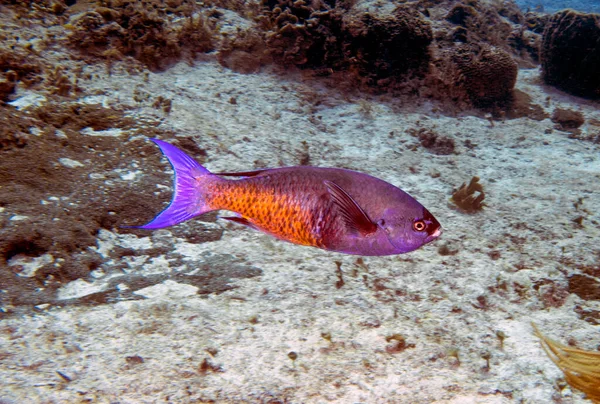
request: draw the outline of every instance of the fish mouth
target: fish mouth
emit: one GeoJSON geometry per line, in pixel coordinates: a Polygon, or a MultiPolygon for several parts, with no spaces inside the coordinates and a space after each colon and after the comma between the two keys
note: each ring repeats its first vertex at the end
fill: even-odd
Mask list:
{"type": "Polygon", "coordinates": [[[426,237],[425,242],[428,243],[440,237],[443,232],[441,226],[434,231],[426,237]]]}

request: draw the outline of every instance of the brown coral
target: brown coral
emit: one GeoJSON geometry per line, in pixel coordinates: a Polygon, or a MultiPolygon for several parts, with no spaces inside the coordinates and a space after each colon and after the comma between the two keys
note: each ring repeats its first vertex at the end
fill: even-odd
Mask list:
{"type": "Polygon", "coordinates": [[[306,67],[318,68],[323,66],[336,67],[342,58],[340,41],[341,33],[341,14],[330,7],[327,3],[320,1],[314,1],[309,5],[303,1],[280,0],[279,2],[271,1],[262,1],[265,8],[262,16],[259,20],[266,31],[266,44],[272,56],[280,63],[306,67]]]}
{"type": "Polygon", "coordinates": [[[467,20],[470,18],[474,18],[478,14],[476,10],[471,6],[460,3],[455,4],[445,17],[450,23],[466,26],[467,20]]]}
{"type": "Polygon", "coordinates": [[[553,113],[551,118],[552,122],[556,123],[557,129],[568,131],[573,131],[578,129],[585,121],[582,113],[578,111],[569,110],[569,109],[556,108],[553,113]]]}
{"type": "Polygon", "coordinates": [[[451,201],[462,210],[469,213],[472,213],[483,209],[484,205],[483,201],[485,197],[482,184],[478,183],[480,177],[474,176],[471,180],[469,184],[463,183],[461,187],[452,195],[451,201]],[[476,191],[480,195],[475,196],[476,191]]]}
{"type": "Polygon", "coordinates": [[[398,78],[409,72],[422,72],[426,70],[430,57],[428,47],[432,40],[432,31],[430,25],[418,11],[401,5],[388,15],[378,15],[351,9],[348,13],[340,7],[334,7],[323,1],[306,2],[302,1],[280,0],[279,2],[267,1],[263,2],[266,8],[260,21],[263,28],[267,30],[266,39],[267,48],[276,61],[305,68],[326,69],[333,71],[346,71],[355,73],[370,84],[378,84],[381,79],[398,78]]]}
{"type": "Polygon", "coordinates": [[[419,130],[413,129],[409,129],[407,132],[418,138],[421,145],[432,153],[439,155],[449,155],[455,153],[455,143],[454,139],[444,136],[439,135],[438,133],[431,129],[425,128],[420,128],[419,130]]]}
{"type": "Polygon", "coordinates": [[[484,45],[480,49],[472,45],[461,45],[456,47],[450,59],[454,69],[453,81],[454,93],[460,98],[467,98],[477,107],[486,107],[505,100],[511,95],[517,78],[517,64],[508,53],[498,48],[484,45]]]}
{"type": "Polygon", "coordinates": [[[40,74],[42,70],[41,64],[33,58],[31,54],[25,51],[22,46],[11,44],[11,47],[0,48],[0,101],[7,101],[9,96],[14,90],[17,82],[20,81],[27,85],[29,85],[41,80],[40,74]]]}
{"type": "Polygon", "coordinates": [[[352,13],[344,19],[345,23],[344,29],[348,36],[344,44],[346,56],[357,69],[361,75],[369,78],[374,82],[391,77],[399,78],[410,71],[420,73],[426,71],[430,59],[429,46],[433,37],[431,26],[418,11],[406,6],[399,6],[388,16],[379,16],[368,13],[352,13]]]}
{"type": "Polygon", "coordinates": [[[168,17],[174,10],[166,4],[149,0],[139,1],[123,0],[121,1],[105,1],[106,6],[75,16],[69,25],[73,30],[69,37],[69,44],[85,54],[107,59],[114,59],[115,55],[130,56],[152,69],[162,69],[177,60],[201,52],[206,52],[213,49],[212,36],[202,16],[192,16],[193,5],[188,2],[174,2],[177,7],[180,16],[185,17],[179,25],[170,23],[168,17]]]}
{"type": "Polygon", "coordinates": [[[599,72],[600,56],[600,15],[579,13],[569,9],[555,13],[547,24],[543,34],[541,50],[542,76],[546,83],[557,87],[565,91],[575,95],[592,98],[600,98],[600,76],[599,72]]]}

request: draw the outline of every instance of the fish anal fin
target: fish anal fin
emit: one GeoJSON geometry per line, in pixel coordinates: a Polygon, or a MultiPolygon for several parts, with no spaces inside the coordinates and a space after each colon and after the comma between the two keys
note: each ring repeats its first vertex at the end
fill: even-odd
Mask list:
{"type": "Polygon", "coordinates": [[[219,218],[231,221],[240,224],[250,227],[254,229],[257,229],[255,225],[251,223],[247,218],[235,216],[227,217],[220,216],[219,218]]]}
{"type": "Polygon", "coordinates": [[[348,227],[364,236],[373,233],[377,230],[377,226],[368,216],[353,198],[341,187],[331,181],[325,180],[324,183],[330,195],[337,206],[348,227]]]}

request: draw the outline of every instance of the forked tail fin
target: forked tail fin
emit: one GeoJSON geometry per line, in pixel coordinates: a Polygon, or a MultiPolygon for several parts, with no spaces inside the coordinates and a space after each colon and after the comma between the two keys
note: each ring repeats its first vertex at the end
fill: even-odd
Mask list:
{"type": "Polygon", "coordinates": [[[213,175],[211,173],[182,151],[176,147],[166,142],[156,139],[150,139],[159,146],[162,152],[168,159],[174,170],[174,190],[172,200],[167,208],[162,211],[150,222],[142,226],[135,226],[136,228],[147,229],[157,229],[175,225],[190,219],[195,216],[205,213],[212,210],[206,206],[204,199],[204,194],[203,185],[208,177],[213,175]]]}

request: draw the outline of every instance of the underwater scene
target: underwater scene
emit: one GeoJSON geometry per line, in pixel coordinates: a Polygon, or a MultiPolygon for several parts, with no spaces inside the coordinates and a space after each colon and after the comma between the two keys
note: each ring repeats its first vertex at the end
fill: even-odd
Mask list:
{"type": "Polygon", "coordinates": [[[384,0],[0,0],[0,403],[600,403],[600,4],[596,1],[384,0]]]}

